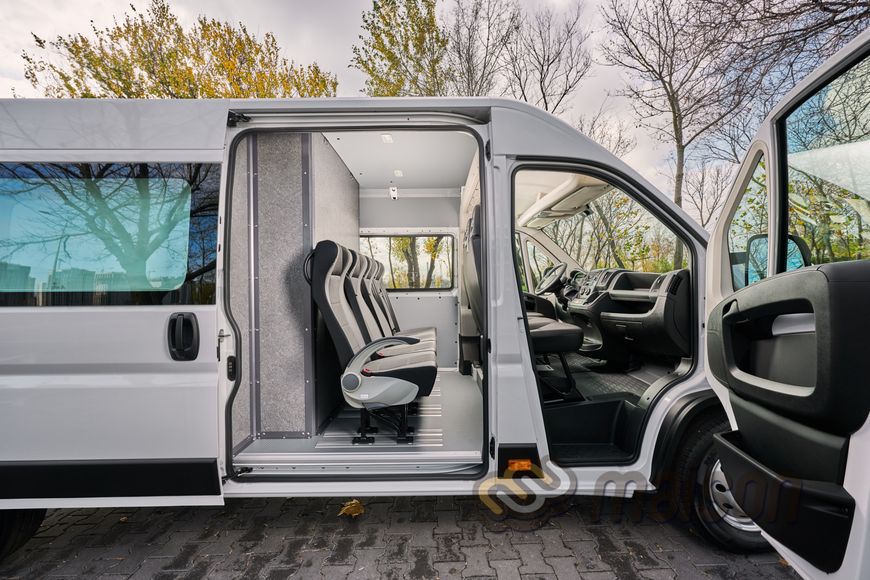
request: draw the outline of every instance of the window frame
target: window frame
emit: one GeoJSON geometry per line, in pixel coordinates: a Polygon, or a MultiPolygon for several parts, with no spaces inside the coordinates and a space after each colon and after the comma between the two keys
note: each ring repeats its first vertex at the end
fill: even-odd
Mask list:
{"type": "MultiPolygon", "coordinates": [[[[459,228],[360,228],[360,244],[359,251],[363,254],[363,239],[371,237],[430,237],[436,235],[441,235],[450,238],[452,246],[451,257],[451,278],[449,287],[431,288],[392,288],[384,284],[387,293],[414,293],[454,293],[458,288],[458,275],[457,268],[459,264],[457,242],[459,238],[459,228]]],[[[386,277],[387,272],[383,273],[386,277]]]]}
{"type": "MultiPolygon", "coordinates": [[[[733,269],[729,244],[729,234],[732,223],[757,168],[762,159],[766,160],[768,166],[765,172],[765,182],[767,218],[767,234],[770,238],[771,226],[771,221],[777,213],[772,210],[772,198],[770,156],[762,141],[752,144],[740,169],[740,173],[733,186],[733,198],[725,204],[731,208],[724,222],[723,233],[723,262],[728,268],[728,292],[734,292],[740,289],[734,286],[733,269]]],[[[766,279],[774,274],[771,264],[771,249],[774,244],[768,244],[768,257],[766,279]]]]}
{"type": "MultiPolygon", "coordinates": [[[[775,159],[776,184],[775,198],[770,198],[772,211],[774,207],[772,202],[776,202],[775,212],[771,211],[771,217],[779,222],[769,229],[770,235],[775,235],[774,243],[770,245],[769,264],[773,264],[773,268],[769,267],[769,276],[787,272],[787,253],[789,220],[788,187],[788,153],[786,124],[789,117],[799,108],[835,80],[862,62],[870,57],[870,46],[865,46],[826,71],[786,104],[772,119],[772,146],[776,156],[768,158],[775,159]]],[[[769,197],[774,192],[770,188],[769,197]]]]}
{"type": "MultiPolygon", "coordinates": [[[[217,304],[217,290],[218,282],[217,267],[219,256],[220,205],[222,194],[224,166],[219,161],[191,161],[97,160],[31,161],[17,159],[2,162],[6,165],[68,166],[73,165],[108,166],[133,166],[142,165],[178,171],[191,166],[208,166],[210,171],[215,171],[216,175],[205,178],[214,182],[213,191],[205,194],[214,196],[214,224],[211,268],[198,268],[192,272],[201,271],[196,279],[211,272],[214,278],[210,301],[196,297],[192,287],[184,287],[195,283],[193,279],[187,280],[190,273],[190,246],[194,220],[193,205],[189,208],[188,248],[185,265],[187,272],[181,285],[173,289],[105,291],[80,291],[76,290],[68,291],[38,292],[20,291],[0,292],[0,308],[41,308],[60,307],[83,308],[148,307],[208,306],[217,304]],[[96,303],[96,297],[104,295],[110,298],[96,303]]],[[[191,188],[191,203],[195,192],[191,188]]]]}

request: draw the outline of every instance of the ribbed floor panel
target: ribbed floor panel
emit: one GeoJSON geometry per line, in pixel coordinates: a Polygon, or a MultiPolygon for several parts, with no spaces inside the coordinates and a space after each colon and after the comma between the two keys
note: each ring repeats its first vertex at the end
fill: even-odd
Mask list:
{"type": "Polygon", "coordinates": [[[473,378],[454,371],[440,371],[431,395],[420,399],[418,415],[409,417],[409,424],[415,428],[413,444],[398,444],[390,428],[373,419],[371,424],[380,428],[373,445],[353,445],[352,440],[359,424],[358,412],[348,407],[339,413],[322,434],[308,439],[257,439],[235,457],[236,467],[250,467],[260,473],[285,474],[289,472],[298,474],[327,472],[392,474],[408,472],[427,472],[440,473],[463,470],[482,461],[483,436],[482,431],[483,412],[481,392],[473,378]]]}

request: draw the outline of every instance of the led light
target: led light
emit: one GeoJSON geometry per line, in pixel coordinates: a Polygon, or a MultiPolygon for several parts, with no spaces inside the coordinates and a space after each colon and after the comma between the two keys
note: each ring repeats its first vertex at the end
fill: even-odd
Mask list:
{"type": "Polygon", "coordinates": [[[394,142],[392,134],[388,133],[381,134],[382,143],[388,144],[392,144],[394,142]]]}
{"type": "Polygon", "coordinates": [[[397,177],[403,177],[403,171],[399,169],[395,169],[397,170],[394,170],[394,176],[397,177]]]}
{"type": "Polygon", "coordinates": [[[515,473],[520,472],[527,472],[532,470],[532,463],[531,459],[509,459],[507,463],[507,467],[508,471],[515,473]]]}

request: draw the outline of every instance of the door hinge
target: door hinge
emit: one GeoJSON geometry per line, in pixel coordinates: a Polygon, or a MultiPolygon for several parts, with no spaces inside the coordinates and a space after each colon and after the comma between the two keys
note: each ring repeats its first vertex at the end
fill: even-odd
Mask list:
{"type": "Polygon", "coordinates": [[[228,111],[227,126],[230,127],[235,127],[238,123],[243,122],[250,122],[250,117],[244,114],[233,111],[228,111]]]}
{"type": "Polygon", "coordinates": [[[488,161],[491,160],[492,156],[491,151],[491,142],[488,140],[485,145],[485,156],[488,161]]]}
{"type": "Polygon", "coordinates": [[[495,457],[496,442],[494,437],[491,437],[489,444],[489,453],[491,458],[494,459],[495,457]]]}

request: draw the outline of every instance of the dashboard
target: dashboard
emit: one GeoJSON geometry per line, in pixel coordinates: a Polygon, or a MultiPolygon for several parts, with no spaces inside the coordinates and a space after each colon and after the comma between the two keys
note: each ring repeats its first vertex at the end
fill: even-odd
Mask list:
{"type": "Polygon", "coordinates": [[[556,307],[560,317],[583,327],[585,338],[584,351],[591,356],[607,359],[627,358],[634,354],[673,357],[690,356],[689,332],[691,296],[689,270],[683,269],[662,273],[648,273],[616,268],[609,268],[584,272],[575,270],[569,273],[567,283],[556,295],[556,307]]]}

